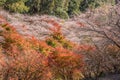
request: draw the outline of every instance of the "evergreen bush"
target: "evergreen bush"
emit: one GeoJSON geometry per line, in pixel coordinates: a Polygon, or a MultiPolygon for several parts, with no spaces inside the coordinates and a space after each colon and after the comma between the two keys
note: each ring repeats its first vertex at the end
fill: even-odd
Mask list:
{"type": "Polygon", "coordinates": [[[40,12],[41,5],[41,1],[43,0],[28,0],[26,3],[26,5],[30,8],[29,13],[31,13],[31,14],[40,12]]]}
{"type": "Polygon", "coordinates": [[[19,1],[14,3],[8,4],[7,9],[8,9],[10,10],[8,11],[21,13],[28,12],[29,9],[26,5],[25,7],[25,3],[21,1],[19,1]]]}
{"type": "Polygon", "coordinates": [[[53,10],[55,6],[55,0],[45,0],[41,2],[41,8],[40,13],[43,14],[53,14],[55,12],[53,10]]]}
{"type": "Polygon", "coordinates": [[[81,4],[82,0],[71,0],[69,3],[68,10],[68,14],[71,15],[77,14],[81,11],[79,9],[80,5],[80,2],[81,4]]]}
{"type": "Polygon", "coordinates": [[[29,8],[29,7],[26,6],[25,3],[27,0],[7,0],[6,3],[6,4],[5,8],[10,11],[13,12],[21,13],[28,12],[29,8]]]}
{"type": "Polygon", "coordinates": [[[57,8],[55,12],[55,16],[65,19],[68,19],[69,17],[68,13],[62,9],[61,8],[57,8]]]}
{"type": "Polygon", "coordinates": [[[0,6],[4,5],[6,1],[7,0],[0,0],[0,6]]]}

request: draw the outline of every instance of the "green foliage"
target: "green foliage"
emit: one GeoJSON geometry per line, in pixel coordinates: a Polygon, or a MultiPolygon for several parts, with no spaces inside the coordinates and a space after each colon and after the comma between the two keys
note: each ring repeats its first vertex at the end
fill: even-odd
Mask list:
{"type": "Polygon", "coordinates": [[[27,6],[31,7],[30,8],[29,12],[32,13],[46,14],[50,14],[55,15],[62,18],[68,18],[69,17],[67,13],[68,7],[67,8],[69,0],[30,0],[27,2],[27,6]]]}
{"type": "Polygon", "coordinates": [[[103,5],[106,5],[106,3],[115,4],[115,0],[0,0],[0,6],[4,6],[2,7],[12,12],[24,13],[27,12],[31,14],[36,14],[34,13],[41,14],[45,14],[54,15],[61,18],[65,19],[69,18],[69,16],[73,15],[77,15],[82,11],[86,11],[86,9],[93,9],[103,5]]]}
{"type": "Polygon", "coordinates": [[[28,11],[29,9],[25,4],[25,2],[28,0],[7,0],[4,7],[6,7],[4,8],[12,12],[23,13],[28,11]]]}
{"type": "Polygon", "coordinates": [[[41,0],[28,0],[26,3],[27,7],[28,5],[30,9],[29,11],[31,14],[40,12],[41,4],[41,0]]]}
{"type": "Polygon", "coordinates": [[[68,12],[67,14],[68,8],[68,6],[69,0],[55,0],[54,14],[56,16],[64,19],[68,19],[69,17],[68,12]]]}
{"type": "Polygon", "coordinates": [[[55,0],[43,0],[41,3],[41,8],[40,13],[43,14],[53,14],[53,10],[55,6],[55,0]]]}
{"type": "Polygon", "coordinates": [[[0,5],[1,7],[4,3],[5,5],[6,0],[0,0],[0,5]]]}
{"type": "Polygon", "coordinates": [[[63,10],[64,9],[67,13],[68,9],[68,8],[70,0],[64,0],[63,10]]]}
{"type": "Polygon", "coordinates": [[[56,41],[53,39],[49,39],[47,41],[46,39],[46,43],[50,46],[55,47],[57,46],[57,41],[56,41]]]}
{"type": "Polygon", "coordinates": [[[65,19],[68,19],[69,17],[67,12],[60,8],[57,8],[55,12],[55,16],[65,19]]]}
{"type": "Polygon", "coordinates": [[[80,10],[83,11],[85,11],[91,4],[93,8],[96,4],[95,1],[96,0],[86,0],[88,1],[84,0],[81,4],[80,6],[80,10]]]}
{"type": "Polygon", "coordinates": [[[22,12],[26,12],[30,9],[26,6],[25,6],[24,2],[20,1],[13,3],[8,5],[8,9],[13,12],[24,13],[22,12]]]}
{"type": "Polygon", "coordinates": [[[81,0],[71,0],[69,3],[68,9],[68,13],[71,15],[76,14],[78,14],[80,10],[79,11],[80,3],[83,1],[81,0]]]}

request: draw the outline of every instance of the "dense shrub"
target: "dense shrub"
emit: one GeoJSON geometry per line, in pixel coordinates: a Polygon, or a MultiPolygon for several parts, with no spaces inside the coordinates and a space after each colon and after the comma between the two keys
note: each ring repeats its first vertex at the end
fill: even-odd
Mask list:
{"type": "Polygon", "coordinates": [[[25,5],[25,2],[28,0],[17,0],[11,1],[13,0],[7,0],[4,7],[8,10],[12,12],[16,12],[21,13],[28,12],[29,8],[25,5]]]}
{"type": "Polygon", "coordinates": [[[80,12],[79,8],[80,6],[80,2],[81,4],[82,0],[71,0],[69,3],[68,9],[68,13],[71,15],[77,14],[76,15],[80,12]]]}
{"type": "Polygon", "coordinates": [[[57,8],[55,11],[55,16],[65,19],[68,19],[69,17],[67,12],[60,8],[57,8]]]}
{"type": "Polygon", "coordinates": [[[21,80],[19,79],[26,80],[44,80],[59,79],[72,80],[79,79],[83,78],[83,77],[82,73],[84,64],[82,55],[74,53],[72,49],[73,48],[76,48],[74,44],[74,47],[73,47],[73,43],[72,43],[66,39],[65,38],[61,32],[61,26],[55,21],[53,20],[45,21],[54,26],[54,27],[50,29],[52,31],[51,35],[47,39],[42,41],[38,40],[34,37],[30,37],[29,39],[23,37],[22,35],[18,34],[16,30],[11,25],[4,21],[0,19],[0,23],[2,29],[3,27],[3,30],[0,34],[4,39],[4,40],[5,41],[0,43],[1,48],[0,59],[0,64],[2,69],[0,71],[0,78],[3,80],[21,80]],[[53,44],[57,44],[56,46],[53,44]],[[55,41],[57,42],[54,42],[55,41]],[[63,72],[60,72],[61,71],[63,72]]]}
{"type": "Polygon", "coordinates": [[[66,19],[69,17],[67,12],[68,0],[55,0],[54,12],[54,16],[55,14],[56,16],[61,18],[66,19]]]}
{"type": "Polygon", "coordinates": [[[52,71],[53,69],[52,73],[54,76],[55,74],[54,79],[71,80],[75,80],[84,78],[83,77],[82,72],[82,70],[81,70],[83,65],[82,56],[79,55],[81,54],[75,54],[68,51],[64,49],[60,48],[56,48],[56,51],[50,54],[48,58],[50,59],[48,59],[49,61],[49,65],[51,69],[52,71]]]}
{"type": "Polygon", "coordinates": [[[0,0],[0,5],[1,7],[4,3],[5,5],[5,2],[8,0],[0,0]]]}
{"type": "Polygon", "coordinates": [[[53,14],[52,15],[54,14],[55,3],[56,5],[55,1],[57,0],[45,0],[41,2],[41,8],[40,13],[43,14],[51,14],[49,15],[53,14]]]}
{"type": "Polygon", "coordinates": [[[29,12],[32,14],[35,13],[39,13],[41,8],[41,1],[43,0],[28,0],[26,3],[26,5],[30,8],[29,12]]]}

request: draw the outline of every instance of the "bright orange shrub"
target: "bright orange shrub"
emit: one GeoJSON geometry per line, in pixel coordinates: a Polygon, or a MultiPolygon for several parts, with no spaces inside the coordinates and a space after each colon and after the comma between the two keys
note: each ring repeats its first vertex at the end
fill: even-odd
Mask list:
{"type": "MultiPolygon", "coordinates": [[[[48,58],[49,62],[48,62],[50,67],[52,71],[52,73],[55,77],[55,79],[70,80],[74,80],[74,76],[76,76],[73,74],[81,74],[82,72],[82,71],[84,64],[82,60],[83,60],[82,56],[80,54],[76,54],[69,51],[63,48],[56,48],[56,51],[50,54],[48,58]]],[[[79,76],[80,79],[82,76],[79,76]]]]}

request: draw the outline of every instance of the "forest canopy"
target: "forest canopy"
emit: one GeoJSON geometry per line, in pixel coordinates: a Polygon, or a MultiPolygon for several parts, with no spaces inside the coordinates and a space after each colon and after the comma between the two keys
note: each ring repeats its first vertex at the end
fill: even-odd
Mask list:
{"type": "Polygon", "coordinates": [[[0,6],[7,10],[11,12],[24,13],[35,14],[35,13],[39,14],[43,14],[54,15],[58,17],[64,18],[68,18],[72,15],[77,15],[81,13],[79,12],[83,12],[90,8],[91,9],[93,9],[100,6],[105,5],[109,3],[113,5],[114,5],[115,1],[116,0],[0,0],[0,6]]]}

